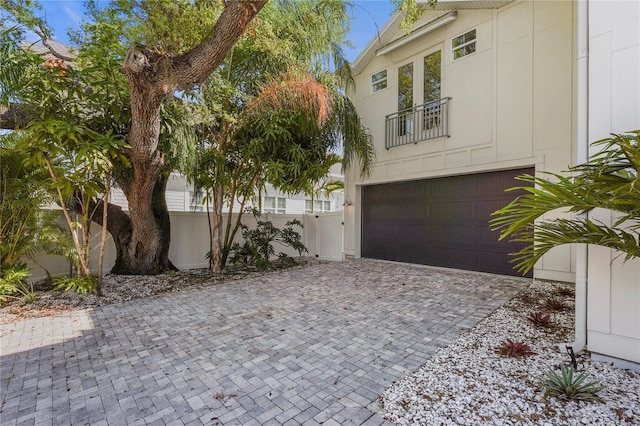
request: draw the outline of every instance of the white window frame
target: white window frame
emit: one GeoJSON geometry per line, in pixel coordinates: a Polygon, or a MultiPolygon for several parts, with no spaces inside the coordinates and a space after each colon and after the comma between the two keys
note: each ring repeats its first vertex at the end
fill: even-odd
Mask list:
{"type": "Polygon", "coordinates": [[[473,28],[473,29],[466,31],[460,35],[456,36],[451,39],[451,55],[452,61],[456,61],[471,55],[475,54],[477,51],[477,43],[478,33],[477,28],[473,28]],[[474,38],[470,40],[466,41],[459,45],[454,47],[454,42],[458,39],[463,38],[474,31],[474,38]],[[471,45],[475,46],[473,52],[468,53],[464,53],[466,47],[471,45]],[[456,51],[462,51],[463,55],[456,58],[456,51]]]}
{"type": "Polygon", "coordinates": [[[388,82],[388,69],[383,69],[381,70],[376,72],[371,75],[371,89],[372,93],[376,93],[380,91],[384,90],[389,87],[388,82]],[[384,77],[374,80],[374,78],[383,73],[384,73],[384,77]],[[383,83],[384,83],[384,87],[378,88],[375,87],[379,85],[383,83]]]}
{"type": "MultiPolygon", "coordinates": [[[[325,213],[331,211],[331,201],[327,200],[319,200],[315,199],[313,203],[313,213],[325,213]]],[[[311,199],[305,199],[305,213],[311,213],[310,205],[311,203],[311,199]]]]}
{"type": "Polygon", "coordinates": [[[197,212],[201,212],[205,211],[206,203],[205,205],[204,199],[204,195],[202,194],[199,195],[200,203],[197,203],[195,199],[196,197],[195,191],[189,191],[189,200],[190,210],[193,211],[197,212]]]}
{"type": "Polygon", "coordinates": [[[282,214],[286,214],[286,198],[281,197],[277,197],[265,196],[263,200],[262,212],[265,213],[282,214]],[[268,199],[274,199],[274,207],[266,207],[266,203],[268,199]]]}

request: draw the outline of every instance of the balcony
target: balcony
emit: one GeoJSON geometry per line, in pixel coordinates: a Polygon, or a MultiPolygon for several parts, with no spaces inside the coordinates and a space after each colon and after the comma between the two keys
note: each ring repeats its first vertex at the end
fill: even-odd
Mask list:
{"type": "Polygon", "coordinates": [[[415,107],[394,113],[386,116],[385,121],[385,147],[387,150],[394,147],[410,144],[417,144],[418,142],[443,137],[449,137],[448,122],[448,104],[451,97],[447,97],[435,101],[426,103],[415,107]]]}

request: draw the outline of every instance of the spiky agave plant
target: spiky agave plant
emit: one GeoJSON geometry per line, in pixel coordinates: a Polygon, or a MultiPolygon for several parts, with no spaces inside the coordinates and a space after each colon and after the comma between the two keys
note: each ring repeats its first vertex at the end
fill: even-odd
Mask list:
{"type": "Polygon", "coordinates": [[[598,402],[602,402],[602,398],[598,397],[598,393],[605,388],[597,380],[587,381],[589,377],[585,371],[575,376],[573,366],[562,366],[559,374],[552,369],[546,372],[541,380],[541,384],[545,389],[544,398],[555,397],[562,400],[578,400],[598,402]]]}

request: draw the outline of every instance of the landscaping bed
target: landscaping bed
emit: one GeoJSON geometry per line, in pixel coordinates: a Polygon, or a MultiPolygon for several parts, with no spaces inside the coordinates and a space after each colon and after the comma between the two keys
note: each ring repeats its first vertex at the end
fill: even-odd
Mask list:
{"type": "Polygon", "coordinates": [[[450,425],[490,424],[495,425],[593,425],[640,424],[640,374],[616,368],[604,362],[592,361],[587,352],[577,356],[578,374],[585,371],[589,378],[586,382],[595,380],[604,388],[597,394],[603,402],[567,400],[544,396],[545,390],[539,380],[551,369],[560,372],[560,366],[571,363],[570,355],[560,352],[559,344],[573,341],[574,298],[571,284],[535,281],[532,285],[447,347],[441,350],[414,374],[393,384],[380,396],[381,415],[397,424],[450,425]],[[510,346],[507,339],[515,343],[526,343],[533,354],[511,357],[495,353],[500,346],[510,346]],[[528,318],[532,312],[539,312],[538,318],[549,315],[550,326],[537,326],[528,318]]]}
{"type": "Polygon", "coordinates": [[[268,271],[261,271],[252,266],[247,265],[227,267],[221,274],[210,274],[208,269],[199,269],[172,271],[158,275],[119,275],[107,274],[103,277],[102,296],[99,297],[93,294],[80,294],[70,291],[54,290],[50,281],[43,280],[33,284],[34,300],[26,303],[24,299],[12,299],[0,307],[0,325],[29,318],[54,315],[66,310],[79,309],[124,302],[129,300],[160,295],[166,293],[207,286],[264,275],[294,268],[302,268],[321,261],[308,257],[297,257],[294,265],[277,260],[273,262],[273,268],[268,271]]]}

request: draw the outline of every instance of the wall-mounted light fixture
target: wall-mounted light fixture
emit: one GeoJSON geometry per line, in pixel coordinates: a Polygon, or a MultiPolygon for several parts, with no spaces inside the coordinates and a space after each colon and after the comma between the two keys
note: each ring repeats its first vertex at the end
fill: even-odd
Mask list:
{"type": "Polygon", "coordinates": [[[347,197],[346,196],[343,204],[343,206],[351,206],[353,204],[351,200],[347,197]]]}

